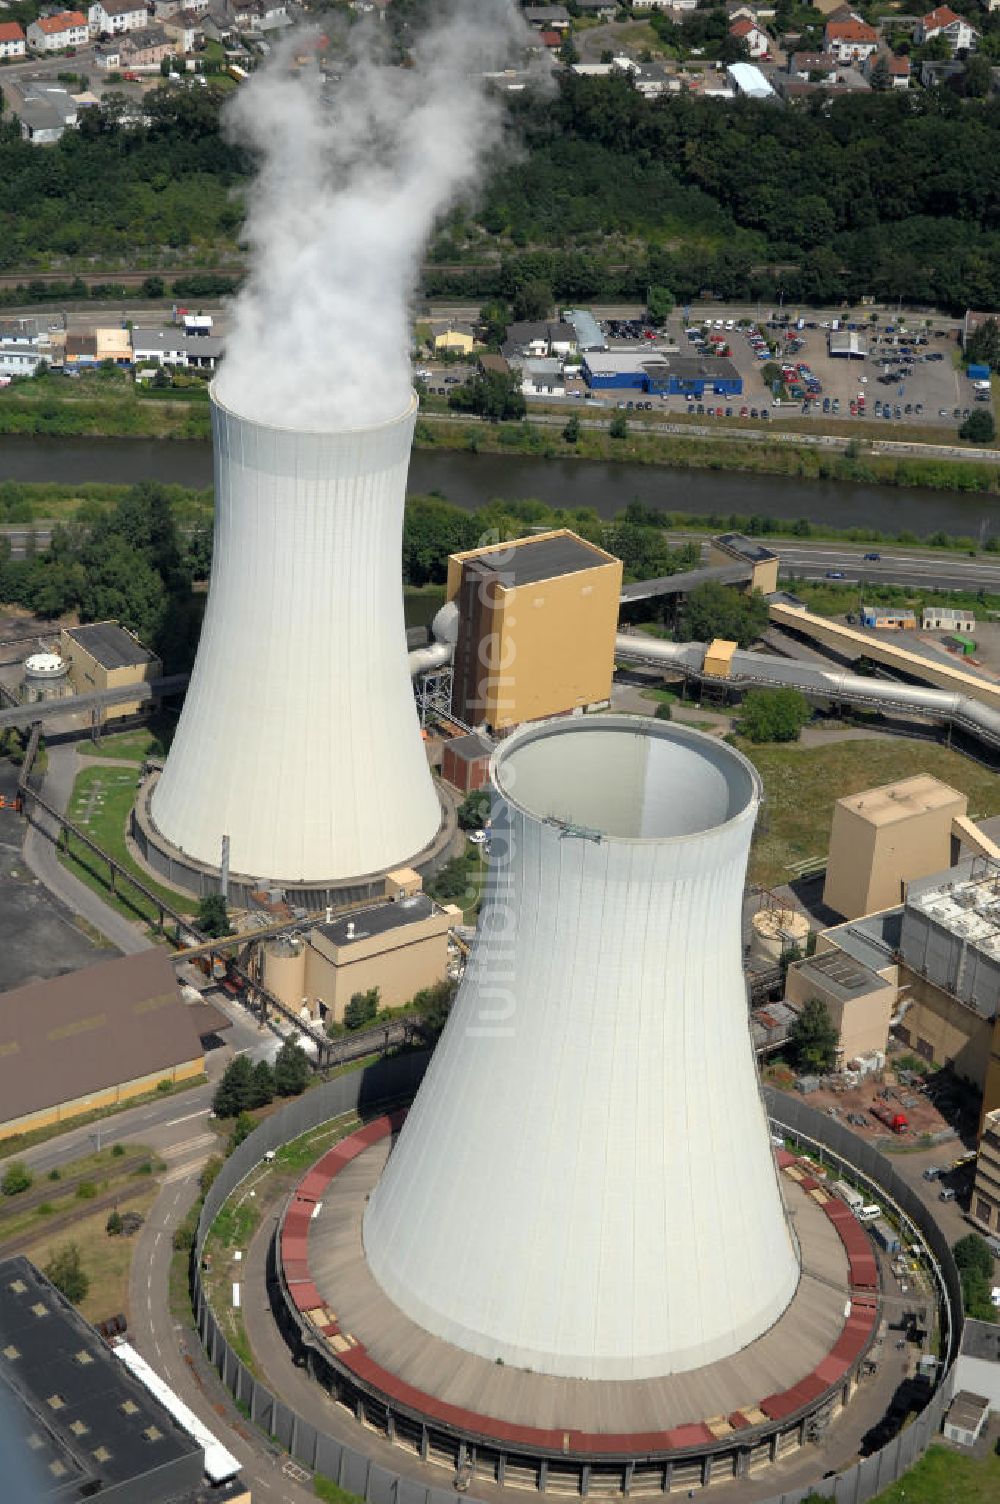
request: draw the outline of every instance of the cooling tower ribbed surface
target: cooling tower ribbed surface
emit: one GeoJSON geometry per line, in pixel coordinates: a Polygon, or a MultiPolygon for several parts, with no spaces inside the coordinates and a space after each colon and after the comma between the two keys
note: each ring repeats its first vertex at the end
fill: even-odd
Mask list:
{"type": "Polygon", "coordinates": [[[400,567],[403,502],[417,399],[397,420],[366,429],[318,434],[261,425],[228,410],[212,393],[216,502],[214,551],[207,609],[194,670],[172,749],[151,801],[151,817],[166,840],[201,862],[219,866],[223,834],[229,834],[231,871],[286,882],[331,880],[376,872],[412,857],[434,838],[441,814],[423,749],[406,658],[400,567]]]}
{"type": "Polygon", "coordinates": [[[558,1375],[629,1379],[688,1370],[734,1353],[774,1324],[798,1287],[798,1255],[784,1215],[751,1045],[741,955],[741,909],[746,863],[759,797],[758,777],[744,757],[708,737],[661,723],[618,716],[535,725],[510,739],[493,754],[494,812],[488,890],[468,970],[422,1086],[365,1214],[364,1245],[371,1271],[393,1301],[428,1331],[488,1359],[558,1375]]]}

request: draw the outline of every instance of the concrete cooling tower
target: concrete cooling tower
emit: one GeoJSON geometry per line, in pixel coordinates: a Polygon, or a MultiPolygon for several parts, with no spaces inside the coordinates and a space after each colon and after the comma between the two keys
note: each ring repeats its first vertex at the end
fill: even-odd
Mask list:
{"type": "Polygon", "coordinates": [[[231,871],[276,883],[333,883],[413,860],[437,834],[442,816],[422,745],[406,657],[400,569],[401,533],[406,476],[417,402],[392,421],[347,431],[304,431],[252,421],[229,409],[212,389],[216,500],[214,550],[206,614],[192,678],[169,758],[150,799],[151,845],[170,851],[170,874],[183,876],[185,861],[219,871],[226,836],[231,871]]]}
{"type": "Polygon", "coordinates": [[[745,869],[761,788],[750,762],[723,744],[676,726],[621,717],[541,723],[509,739],[493,755],[494,813],[488,889],[471,962],[421,1088],[365,1212],[362,1238],[370,1272],[397,1307],[426,1331],[486,1359],[544,1374],[593,1379],[638,1379],[689,1371],[733,1354],[769,1330],[789,1304],[799,1284],[799,1251],[785,1218],[751,1044],[741,956],[741,911],[745,869]]]}

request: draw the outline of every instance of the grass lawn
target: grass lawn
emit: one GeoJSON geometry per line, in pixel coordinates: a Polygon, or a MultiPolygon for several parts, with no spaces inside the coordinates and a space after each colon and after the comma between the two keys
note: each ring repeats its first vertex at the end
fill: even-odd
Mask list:
{"type": "MultiPolygon", "coordinates": [[[[98,766],[83,769],[77,776],[68,807],[68,816],[105,851],[141,880],[147,888],[183,914],[193,912],[192,900],[153,880],[135,863],[126,847],[125,829],[138,784],[139,765],[123,762],[122,770],[98,766]]],[[[60,857],[64,864],[111,905],[130,918],[141,917],[153,924],[158,916],[152,905],[131,889],[123,897],[111,892],[105,866],[75,838],[70,837],[60,857]]]]}
{"type": "Polygon", "coordinates": [[[905,1474],[904,1478],[877,1496],[876,1504],[926,1504],[995,1504],[1000,1497],[1000,1457],[995,1452],[980,1460],[940,1445],[932,1445],[923,1458],[905,1474]]]}
{"type": "MultiPolygon", "coordinates": [[[[83,1267],[90,1279],[88,1294],[78,1309],[88,1321],[97,1322],[119,1312],[128,1313],[128,1286],[130,1266],[138,1237],[109,1236],[106,1231],[107,1209],[87,1217],[49,1238],[41,1238],[26,1250],[27,1255],[38,1267],[44,1267],[56,1249],[73,1242],[79,1247],[83,1267]]],[[[147,1214],[158,1193],[158,1185],[146,1178],[123,1186],[118,1210],[132,1209],[147,1214]]]]}
{"type": "Polygon", "coordinates": [[[141,763],[148,757],[165,757],[169,749],[171,726],[160,729],[144,727],[115,734],[104,735],[97,745],[91,741],[79,742],[77,749],[80,756],[87,757],[109,758],[128,762],[141,763]]]}
{"type": "Polygon", "coordinates": [[[674,691],[658,687],[651,687],[641,691],[641,698],[660,704],[672,705],[679,702],[680,696],[674,691]]]}
{"type": "Polygon", "coordinates": [[[750,880],[767,887],[791,879],[790,864],[827,855],[834,802],[841,797],[925,771],[968,795],[970,817],[979,818],[1000,813],[1000,777],[946,747],[894,738],[885,740],[858,740],[817,748],[789,744],[756,746],[741,740],[737,744],[761,772],[766,798],[758,824],[750,861],[750,880]]]}

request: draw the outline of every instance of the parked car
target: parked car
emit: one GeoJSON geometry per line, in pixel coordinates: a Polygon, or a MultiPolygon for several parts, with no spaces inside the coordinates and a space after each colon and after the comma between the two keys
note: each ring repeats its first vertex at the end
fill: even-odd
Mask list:
{"type": "Polygon", "coordinates": [[[749,408],[746,406],[741,406],[739,415],[742,419],[748,417],[749,413],[749,408]]]}

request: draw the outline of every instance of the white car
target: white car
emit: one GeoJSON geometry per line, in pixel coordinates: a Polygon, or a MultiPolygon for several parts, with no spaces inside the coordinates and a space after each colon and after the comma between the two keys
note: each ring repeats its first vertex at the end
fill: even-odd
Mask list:
{"type": "Polygon", "coordinates": [[[867,376],[861,375],[859,379],[861,385],[867,385],[869,379],[867,376]]]}
{"type": "Polygon", "coordinates": [[[473,844],[480,845],[485,844],[488,839],[487,831],[482,830],[475,830],[469,834],[468,838],[473,844]]]}

